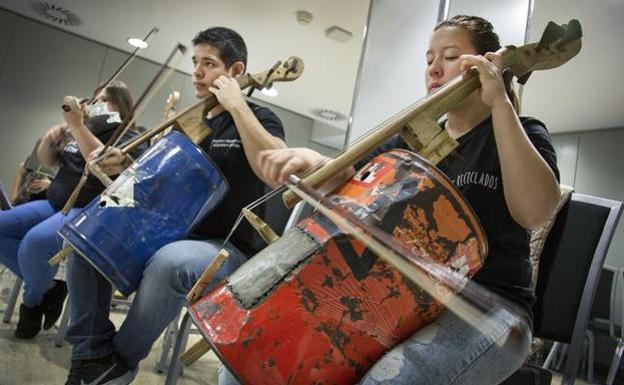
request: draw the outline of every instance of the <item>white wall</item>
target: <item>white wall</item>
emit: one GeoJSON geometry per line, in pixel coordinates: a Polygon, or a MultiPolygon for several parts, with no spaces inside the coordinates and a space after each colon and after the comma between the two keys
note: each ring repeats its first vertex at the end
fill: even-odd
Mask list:
{"type": "Polygon", "coordinates": [[[353,109],[353,119],[348,137],[350,142],[413,103],[425,95],[424,72],[426,63],[425,54],[429,36],[436,23],[439,6],[438,0],[426,2],[409,0],[372,0],[369,27],[363,62],[360,74],[360,83],[353,109]]]}
{"type": "MultiPolygon", "coordinates": [[[[442,1],[418,2],[407,0],[373,0],[364,53],[364,58],[360,74],[360,85],[355,98],[351,128],[348,137],[350,142],[425,96],[424,72],[426,67],[425,54],[431,32],[437,22],[438,15],[442,1]]],[[[482,16],[492,21],[503,45],[513,44],[518,45],[523,43],[525,39],[529,0],[448,0],[449,16],[465,14],[482,16]]]]}
{"type": "Polygon", "coordinates": [[[524,45],[529,4],[529,0],[499,0],[495,1],[489,0],[450,0],[449,12],[449,16],[460,15],[458,14],[475,15],[488,19],[494,26],[495,30],[500,37],[502,46],[511,45],[524,45]]]}

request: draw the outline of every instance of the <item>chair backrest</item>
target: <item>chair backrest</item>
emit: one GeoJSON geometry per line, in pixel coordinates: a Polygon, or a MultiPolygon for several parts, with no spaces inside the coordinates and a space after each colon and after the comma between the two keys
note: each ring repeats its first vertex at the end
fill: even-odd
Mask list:
{"type": "Polygon", "coordinates": [[[594,324],[594,326],[604,329],[609,328],[609,320],[611,316],[612,306],[612,295],[618,284],[617,269],[611,266],[605,265],[601,273],[590,315],[591,319],[590,323],[594,324]]]}
{"type": "Polygon", "coordinates": [[[611,297],[611,325],[610,334],[614,337],[624,338],[624,268],[618,268],[616,272],[616,279],[614,282],[611,297]]]}
{"type": "Polygon", "coordinates": [[[597,289],[591,312],[590,328],[595,330],[608,331],[613,338],[622,338],[624,334],[622,327],[624,323],[624,268],[605,265],[602,272],[597,289]]]}
{"type": "Polygon", "coordinates": [[[302,218],[310,214],[313,210],[311,206],[302,202],[300,202],[291,209],[286,208],[281,198],[281,193],[275,195],[266,202],[265,221],[277,234],[281,234],[293,226],[302,218]]]}
{"type": "Polygon", "coordinates": [[[12,206],[8,198],[8,195],[2,182],[1,180],[0,182],[0,208],[3,210],[7,210],[11,208],[12,206]]]}
{"type": "Polygon", "coordinates": [[[278,235],[282,233],[289,218],[292,210],[287,209],[281,199],[281,194],[277,194],[268,199],[264,204],[266,205],[264,209],[264,220],[278,235]]]}
{"type": "Polygon", "coordinates": [[[622,211],[622,202],[581,194],[574,193],[570,201],[559,214],[546,243],[541,259],[536,291],[537,301],[534,307],[535,335],[542,338],[570,344],[563,381],[568,377],[574,378],[580,359],[583,338],[588,325],[592,304],[608,249],[622,211]]]}

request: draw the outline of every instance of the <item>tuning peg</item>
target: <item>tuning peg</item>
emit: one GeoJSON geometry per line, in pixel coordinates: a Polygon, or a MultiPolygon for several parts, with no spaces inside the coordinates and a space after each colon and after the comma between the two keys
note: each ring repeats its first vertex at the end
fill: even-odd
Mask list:
{"type": "Polygon", "coordinates": [[[548,24],[538,44],[535,49],[537,53],[540,51],[561,38],[565,35],[566,31],[567,30],[551,21],[548,24]]]}
{"type": "Polygon", "coordinates": [[[291,57],[287,59],[285,63],[285,67],[287,68],[286,74],[295,73],[299,71],[300,65],[300,59],[296,57],[291,57]]]}
{"type": "Polygon", "coordinates": [[[186,55],[187,48],[184,44],[180,43],[178,43],[177,48],[180,52],[180,53],[184,55],[185,53],[186,55]]]}
{"type": "Polygon", "coordinates": [[[517,82],[522,85],[526,84],[529,78],[532,73],[532,70],[531,72],[527,72],[527,73],[519,77],[518,76],[517,82]]]}
{"type": "Polygon", "coordinates": [[[563,37],[560,42],[557,43],[557,48],[559,48],[571,41],[577,40],[582,37],[582,29],[580,23],[577,19],[572,19],[568,24],[563,26],[565,28],[565,32],[563,37]]]}

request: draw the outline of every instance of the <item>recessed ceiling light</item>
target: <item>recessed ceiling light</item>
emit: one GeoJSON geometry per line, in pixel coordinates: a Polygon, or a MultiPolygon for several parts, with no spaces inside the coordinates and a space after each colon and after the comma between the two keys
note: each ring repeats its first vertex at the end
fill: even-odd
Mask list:
{"type": "Polygon", "coordinates": [[[297,22],[302,25],[307,25],[311,23],[313,19],[313,15],[311,12],[304,10],[299,10],[295,12],[296,16],[297,22]]]}
{"type": "Polygon", "coordinates": [[[272,87],[270,88],[264,88],[260,91],[265,95],[270,97],[274,97],[278,95],[278,90],[272,87]]]}
{"type": "Polygon", "coordinates": [[[345,115],[338,111],[327,108],[317,108],[312,110],[312,114],[325,120],[332,121],[341,121],[346,119],[347,117],[345,115]]]}
{"type": "Polygon", "coordinates": [[[131,46],[142,49],[148,47],[148,43],[145,41],[141,39],[137,38],[128,38],[127,41],[131,46]]]}
{"type": "Polygon", "coordinates": [[[351,39],[353,34],[349,31],[338,26],[331,26],[325,30],[325,36],[331,39],[342,43],[347,41],[351,39]]]}

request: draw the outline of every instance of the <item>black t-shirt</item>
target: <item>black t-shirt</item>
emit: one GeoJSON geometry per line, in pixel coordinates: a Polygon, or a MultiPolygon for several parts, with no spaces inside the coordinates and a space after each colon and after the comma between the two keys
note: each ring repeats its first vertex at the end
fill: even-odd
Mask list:
{"type": "MultiPolygon", "coordinates": [[[[229,191],[220,204],[206,219],[195,227],[192,237],[207,239],[224,239],[228,234],[240,213],[242,208],[262,196],[267,190],[267,186],[255,175],[246,157],[241,140],[232,117],[229,112],[225,111],[210,119],[206,119],[206,123],[212,129],[212,133],[199,146],[207,153],[224,175],[229,185],[229,191]]],[[[243,220],[231,238],[232,243],[242,252],[251,257],[266,245],[247,222],[243,220]]],[[[281,139],[285,138],[281,121],[275,114],[268,109],[252,103],[248,103],[253,113],[268,133],[281,139]]],[[[261,217],[264,217],[264,212],[253,211],[261,217]]]]}
{"type": "MultiPolygon", "coordinates": [[[[48,188],[47,193],[47,197],[51,205],[57,210],[61,210],[71,195],[80,180],[86,164],[75,140],[71,140],[65,146],[61,154],[61,163],[58,172],[48,188]]],[[[85,121],[85,125],[102,143],[106,143],[120,123],[113,119],[109,119],[110,115],[99,115],[90,118],[85,121]]],[[[103,191],[105,187],[101,183],[95,176],[89,175],[88,179],[81,190],[73,207],[79,208],[85,206],[98,195],[103,191]]],[[[137,135],[142,129],[138,128],[134,128],[127,131],[120,143],[124,143],[137,135]]],[[[130,155],[135,158],[147,148],[146,143],[137,147],[135,150],[131,151],[130,155]]]]}
{"type": "MultiPolygon", "coordinates": [[[[487,118],[473,129],[458,139],[459,147],[438,164],[438,168],[448,176],[463,195],[478,217],[484,229],[488,241],[489,253],[482,268],[473,279],[489,289],[522,306],[531,319],[531,308],[535,300],[534,292],[531,288],[531,265],[529,259],[529,232],[514,221],[507,207],[504,197],[500,164],[491,119],[487,118]]],[[[521,123],[530,141],[559,179],[559,174],[556,162],[556,155],[550,140],[550,136],[543,123],[533,118],[521,117],[521,123]]],[[[394,148],[410,149],[398,134],[355,166],[362,166],[373,157],[394,148]]]]}

